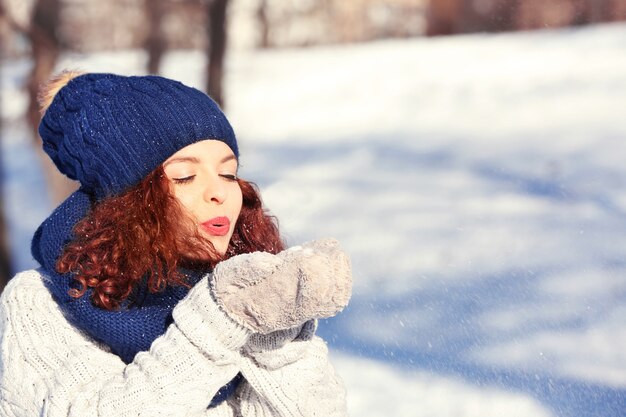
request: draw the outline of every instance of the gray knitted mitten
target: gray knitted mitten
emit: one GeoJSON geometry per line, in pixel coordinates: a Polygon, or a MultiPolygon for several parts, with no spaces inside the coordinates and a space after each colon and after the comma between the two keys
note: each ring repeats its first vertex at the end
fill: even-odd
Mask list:
{"type": "Polygon", "coordinates": [[[331,317],[343,309],[348,303],[351,293],[352,279],[349,259],[333,238],[305,243],[301,246],[293,247],[276,255],[263,252],[239,255],[222,262],[216,266],[211,281],[211,286],[216,300],[232,319],[255,332],[266,334],[300,325],[310,319],[331,317]]]}

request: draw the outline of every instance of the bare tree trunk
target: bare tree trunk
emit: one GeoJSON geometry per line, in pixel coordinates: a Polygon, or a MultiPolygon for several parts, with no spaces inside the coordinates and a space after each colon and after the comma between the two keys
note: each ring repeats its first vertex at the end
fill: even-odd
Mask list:
{"type": "MultiPolygon", "coordinates": [[[[0,293],[13,274],[10,259],[10,255],[8,241],[8,232],[6,226],[4,204],[4,185],[0,182],[0,293]]],[[[1,148],[0,146],[0,172],[3,172],[3,164],[1,148]]],[[[2,141],[2,125],[1,108],[0,111],[0,141],[2,141]]],[[[2,68],[2,62],[3,58],[2,53],[0,50],[0,68],[2,68]]],[[[0,106],[2,102],[1,95],[2,97],[2,89],[0,89],[0,106]]],[[[2,12],[0,9],[0,16],[2,12]]]]}
{"type": "Polygon", "coordinates": [[[486,25],[487,30],[491,32],[498,32],[514,30],[516,29],[516,18],[518,10],[518,0],[500,0],[495,5],[486,25]]]}
{"type": "MultiPolygon", "coordinates": [[[[4,287],[13,274],[10,258],[10,253],[8,241],[8,234],[4,205],[4,198],[0,196],[0,294],[4,287]]],[[[3,187],[0,183],[0,193],[3,193],[3,187]]],[[[0,168],[2,168],[2,164],[0,160],[0,168]]]]}
{"type": "Polygon", "coordinates": [[[31,43],[31,49],[33,61],[33,68],[28,82],[29,104],[27,112],[27,119],[33,131],[33,137],[38,138],[37,129],[40,118],[37,96],[40,86],[50,78],[60,52],[59,40],[56,31],[59,23],[60,11],[60,0],[37,0],[34,10],[30,27],[27,34],[31,43]]]}
{"type": "Polygon", "coordinates": [[[430,0],[428,4],[427,13],[427,25],[426,32],[427,36],[451,35],[452,34],[458,33],[462,18],[462,13],[464,9],[464,0],[430,0]]]}
{"type": "Polygon", "coordinates": [[[162,57],[166,50],[166,40],[161,25],[164,14],[164,0],[144,0],[144,7],[148,23],[148,36],[145,43],[145,48],[148,54],[147,71],[151,74],[158,74],[162,57]]]}
{"type": "Polygon", "coordinates": [[[258,46],[261,48],[268,48],[271,46],[270,41],[270,34],[269,21],[267,13],[267,0],[260,0],[258,6],[256,15],[259,26],[260,35],[259,44],[258,46]]]}
{"type": "Polygon", "coordinates": [[[46,155],[42,151],[37,130],[40,119],[39,107],[37,97],[40,87],[51,77],[61,50],[60,41],[57,35],[57,29],[59,25],[61,0],[37,0],[34,10],[30,27],[27,32],[31,44],[33,63],[33,68],[28,83],[29,105],[27,111],[27,119],[31,127],[36,146],[44,171],[45,178],[48,183],[49,193],[53,204],[57,204],[64,200],[70,193],[76,189],[76,184],[60,174],[46,155]]]}
{"type": "MultiPolygon", "coordinates": [[[[0,294],[4,287],[13,274],[10,258],[10,253],[8,241],[8,234],[6,218],[4,207],[4,198],[0,196],[0,294]]],[[[0,193],[3,193],[4,186],[0,183],[0,193]]],[[[0,160],[0,168],[2,168],[2,163],[0,160]]]]}
{"type": "MultiPolygon", "coordinates": [[[[590,4],[589,0],[571,0],[571,6],[573,9],[573,15],[570,22],[567,22],[567,25],[586,25],[590,23],[592,18],[591,14],[592,10],[591,9],[592,5],[590,4]]],[[[594,2],[599,0],[593,0],[594,2]]]]}
{"type": "Polygon", "coordinates": [[[227,41],[226,30],[227,21],[226,18],[226,12],[228,0],[211,0],[208,5],[209,23],[209,41],[207,47],[208,64],[207,74],[208,72],[207,83],[207,92],[220,106],[224,107],[223,80],[223,67],[227,41]]]}
{"type": "Polygon", "coordinates": [[[588,4],[590,20],[591,23],[607,22],[611,20],[611,0],[587,0],[588,4]]]}

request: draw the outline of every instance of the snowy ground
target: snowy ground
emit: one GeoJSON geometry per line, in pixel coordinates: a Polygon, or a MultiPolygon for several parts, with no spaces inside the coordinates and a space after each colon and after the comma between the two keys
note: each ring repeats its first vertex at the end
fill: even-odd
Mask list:
{"type": "MultiPolygon", "coordinates": [[[[261,52],[236,51],[228,59],[227,112],[240,138],[244,176],[260,184],[266,203],[278,217],[290,244],[328,235],[338,237],[353,259],[355,282],[353,302],[343,314],[322,324],[320,332],[328,340],[336,366],[348,385],[351,416],[481,416],[626,416],[626,53],[626,25],[560,31],[383,42],[357,46],[261,52]]],[[[12,218],[16,262],[21,269],[32,265],[27,244],[33,230],[49,211],[36,159],[28,151],[27,134],[20,117],[26,102],[18,88],[28,70],[28,62],[5,62],[2,77],[4,122],[3,143],[5,202],[12,218]]],[[[126,73],[142,72],[143,56],[138,52],[65,57],[61,66],[126,73]]],[[[203,59],[198,53],[182,52],[168,54],[163,73],[200,87],[203,59]]]]}

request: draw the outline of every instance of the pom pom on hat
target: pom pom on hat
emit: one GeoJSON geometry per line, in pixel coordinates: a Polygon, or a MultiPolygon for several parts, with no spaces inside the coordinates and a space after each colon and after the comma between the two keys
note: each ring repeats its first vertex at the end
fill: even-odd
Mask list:
{"type": "Polygon", "coordinates": [[[174,153],[186,146],[205,139],[219,140],[227,144],[238,158],[238,147],[233,129],[217,104],[203,92],[173,80],[157,76],[125,76],[68,71],[60,74],[49,83],[42,94],[41,103],[44,114],[39,127],[44,150],[63,174],[81,183],[82,189],[99,199],[120,193],[139,182],[174,153]]]}
{"type": "Polygon", "coordinates": [[[65,70],[51,79],[43,85],[37,97],[38,102],[42,116],[49,107],[57,93],[72,79],[83,74],[81,71],[65,70]]]}

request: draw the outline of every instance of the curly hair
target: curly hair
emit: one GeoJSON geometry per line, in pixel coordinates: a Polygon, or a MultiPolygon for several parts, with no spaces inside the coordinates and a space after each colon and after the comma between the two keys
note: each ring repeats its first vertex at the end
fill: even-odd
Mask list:
{"type": "Polygon", "coordinates": [[[59,273],[72,273],[79,287],[69,291],[71,296],[77,298],[82,297],[88,288],[92,288],[92,302],[101,309],[114,310],[132,294],[134,290],[146,280],[148,290],[153,293],[161,291],[168,285],[181,285],[189,287],[185,275],[179,271],[179,266],[202,264],[205,268],[213,268],[218,262],[238,254],[262,251],[276,254],[285,248],[281,239],[276,218],[268,214],[264,208],[257,187],[252,183],[238,179],[243,198],[242,208],[226,253],[222,255],[218,254],[209,240],[195,228],[184,222],[193,222],[170,191],[169,181],[164,173],[163,168],[159,167],[145,178],[142,182],[120,195],[107,198],[96,204],[88,214],[74,228],[74,238],[65,247],[55,267],[59,273]],[[196,232],[183,238],[177,231],[183,227],[196,232]]]}

